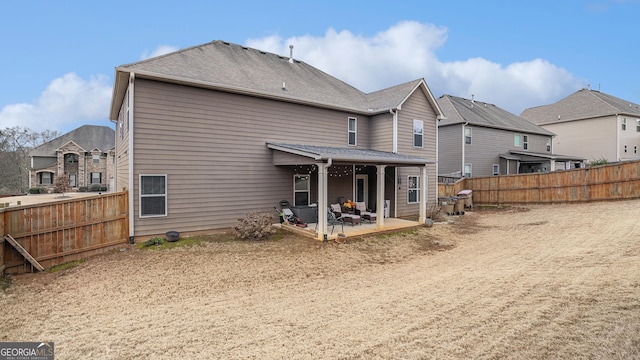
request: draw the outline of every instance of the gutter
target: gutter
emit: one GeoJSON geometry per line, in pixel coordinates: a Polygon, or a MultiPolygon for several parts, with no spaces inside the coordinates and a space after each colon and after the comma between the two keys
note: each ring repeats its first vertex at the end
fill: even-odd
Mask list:
{"type": "Polygon", "coordinates": [[[131,72],[129,75],[128,110],[128,124],[129,129],[127,129],[128,139],[128,189],[130,194],[129,199],[129,241],[132,245],[135,241],[134,202],[133,197],[135,193],[134,188],[134,158],[133,154],[134,146],[134,130],[133,132],[134,124],[134,91],[135,73],[131,72]]]}
{"type": "Polygon", "coordinates": [[[397,154],[398,150],[398,112],[399,108],[396,108],[395,113],[393,109],[389,109],[390,114],[394,115],[393,116],[392,131],[392,152],[397,154]]]}

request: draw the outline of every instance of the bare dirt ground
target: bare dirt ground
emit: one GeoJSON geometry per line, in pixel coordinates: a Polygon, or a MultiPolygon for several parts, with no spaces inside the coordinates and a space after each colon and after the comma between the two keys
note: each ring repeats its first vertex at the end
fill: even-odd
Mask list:
{"type": "Polygon", "coordinates": [[[275,359],[500,359],[627,359],[640,357],[640,201],[526,207],[468,212],[453,222],[406,233],[349,240],[346,244],[326,244],[290,236],[276,241],[258,242],[217,241],[160,251],[131,249],[90,259],[74,268],[57,272],[16,276],[8,289],[0,292],[0,341],[55,341],[56,359],[229,359],[234,358],[275,359]]]}

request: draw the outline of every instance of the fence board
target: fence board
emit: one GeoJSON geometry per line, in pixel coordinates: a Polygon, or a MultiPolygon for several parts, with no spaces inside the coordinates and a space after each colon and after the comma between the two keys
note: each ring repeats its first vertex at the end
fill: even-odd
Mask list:
{"type": "MultiPolygon", "coordinates": [[[[73,260],[109,250],[114,247],[128,242],[129,234],[128,223],[128,192],[118,192],[51,203],[23,206],[2,209],[0,220],[0,237],[9,234],[27,251],[46,268],[73,260]]],[[[22,256],[10,246],[3,246],[0,265],[5,265],[5,273],[18,273],[31,271],[22,256]]]]}
{"type": "Polygon", "coordinates": [[[480,205],[521,204],[533,203],[542,204],[600,201],[640,198],[640,161],[633,161],[621,163],[599,166],[591,168],[577,169],[547,173],[541,173],[497,176],[463,179],[453,184],[438,184],[439,196],[453,196],[463,189],[473,190],[473,203],[480,205]]]}

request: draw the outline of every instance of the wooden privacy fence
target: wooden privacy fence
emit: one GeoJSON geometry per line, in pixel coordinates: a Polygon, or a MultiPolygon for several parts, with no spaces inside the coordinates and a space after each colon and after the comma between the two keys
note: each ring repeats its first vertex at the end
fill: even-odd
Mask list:
{"type": "Polygon", "coordinates": [[[484,177],[464,179],[452,184],[438,184],[439,197],[456,195],[462,189],[473,189],[473,203],[481,205],[522,204],[530,203],[543,204],[616,200],[640,198],[640,161],[633,161],[587,168],[547,173],[540,173],[484,177]]]}
{"type": "Polygon", "coordinates": [[[128,192],[119,192],[54,202],[0,209],[0,269],[4,268],[4,272],[14,274],[32,271],[35,266],[20,253],[20,247],[45,268],[110,250],[127,242],[129,237],[128,218],[128,192]],[[17,242],[20,246],[12,246],[10,241],[1,241],[5,238],[17,242]]]}

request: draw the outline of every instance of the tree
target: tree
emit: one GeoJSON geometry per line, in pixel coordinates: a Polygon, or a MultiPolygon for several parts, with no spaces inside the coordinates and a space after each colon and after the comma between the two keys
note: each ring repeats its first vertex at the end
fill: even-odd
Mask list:
{"type": "Polygon", "coordinates": [[[29,163],[29,151],[37,146],[53,139],[60,135],[57,131],[46,130],[41,132],[36,132],[27,128],[17,126],[0,130],[0,194],[9,194],[26,193],[28,185],[29,163]]]}
{"type": "Polygon", "coordinates": [[[58,193],[62,193],[63,197],[65,193],[71,190],[70,182],[70,178],[66,174],[62,174],[58,176],[57,176],[54,182],[54,192],[58,193]]]}

